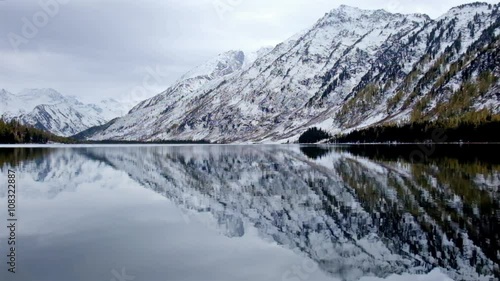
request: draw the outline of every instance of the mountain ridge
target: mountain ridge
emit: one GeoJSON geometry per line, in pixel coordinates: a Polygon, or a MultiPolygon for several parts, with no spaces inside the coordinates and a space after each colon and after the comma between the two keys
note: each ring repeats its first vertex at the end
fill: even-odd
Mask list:
{"type": "Polygon", "coordinates": [[[117,117],[125,115],[127,112],[124,105],[113,99],[107,99],[102,101],[97,104],[85,104],[80,101],[74,96],[65,96],[53,89],[49,88],[43,88],[39,89],[24,89],[17,94],[13,94],[3,89],[0,93],[2,97],[2,102],[0,105],[0,116],[6,121],[15,120],[23,124],[29,125],[56,135],[67,137],[92,127],[104,124],[117,117]]]}
{"type": "MultiPolygon", "coordinates": [[[[203,139],[219,142],[281,142],[294,141],[309,128],[318,127],[333,133],[358,129],[381,123],[407,123],[420,116],[433,119],[433,107],[440,106],[455,95],[463,96],[469,93],[459,93],[465,79],[461,73],[469,73],[467,79],[473,81],[485,71],[490,71],[495,78],[500,76],[495,64],[494,50],[489,56],[482,53],[483,47],[499,42],[499,5],[478,2],[456,7],[435,20],[423,14],[395,14],[380,10],[364,10],[344,5],[327,13],[309,29],[294,36],[261,55],[247,68],[242,68],[241,57],[233,56],[221,64],[232,65],[227,72],[208,79],[202,70],[193,77],[186,76],[164,92],[139,104],[127,115],[116,120],[104,130],[98,130],[89,138],[95,140],[162,140],[177,139],[196,140],[203,139]],[[470,60],[483,60],[483,66],[470,65],[470,60]]],[[[493,104],[493,113],[497,114],[499,101],[489,99],[484,104],[493,104]]],[[[469,105],[458,108],[464,112],[478,110],[469,105]]],[[[481,96],[472,94],[471,104],[477,104],[481,96]]],[[[497,80],[487,86],[494,91],[498,84],[497,80]]]]}

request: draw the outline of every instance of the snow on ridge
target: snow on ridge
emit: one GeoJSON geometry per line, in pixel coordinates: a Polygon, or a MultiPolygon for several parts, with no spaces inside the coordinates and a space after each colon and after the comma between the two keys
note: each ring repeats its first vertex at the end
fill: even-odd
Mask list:
{"type": "Polygon", "coordinates": [[[94,126],[102,125],[114,118],[125,115],[127,111],[121,103],[111,100],[106,100],[98,104],[85,104],[80,101],[74,96],[66,96],[51,88],[45,89],[25,89],[16,95],[5,91],[0,92],[3,98],[0,104],[0,116],[7,120],[15,119],[24,124],[28,124],[61,136],[70,136],[94,126]]]}
{"type": "Polygon", "coordinates": [[[208,76],[213,78],[220,77],[233,72],[241,68],[244,62],[245,58],[245,54],[241,51],[230,51],[220,54],[216,57],[196,67],[181,77],[178,81],[181,81],[202,76],[208,76]]]}
{"type": "Polygon", "coordinates": [[[457,42],[458,36],[462,34],[461,47],[450,63],[460,58],[470,45],[477,41],[480,35],[496,19],[491,10],[482,15],[485,5],[460,8],[469,12],[459,12],[456,17],[450,12],[443,16],[444,22],[433,21],[427,16],[419,14],[395,14],[380,10],[373,11],[343,6],[328,13],[310,28],[286,40],[251,63],[252,55],[235,56],[236,51],[226,53],[186,74],[179,82],[161,94],[136,106],[131,113],[115,122],[105,130],[94,135],[92,139],[127,139],[132,140],[183,139],[196,140],[202,138],[219,142],[279,142],[294,139],[310,127],[319,126],[328,131],[335,132],[371,125],[382,120],[403,121],[408,119],[412,107],[402,108],[409,94],[421,86],[423,96],[430,90],[432,85],[419,85],[424,76],[449,47],[457,42]],[[364,108],[354,107],[343,116],[339,116],[345,103],[359,99],[357,95],[369,86],[376,87],[378,95],[364,108]],[[388,102],[399,90],[407,94],[392,111],[387,108],[388,102]],[[477,10],[481,23],[475,27],[475,33],[467,31],[475,16],[477,10]],[[404,80],[412,74],[415,78],[410,84],[404,80]],[[430,52],[434,54],[428,61],[423,58],[430,52]],[[441,32],[440,28],[449,27],[447,32],[441,32]],[[412,73],[415,68],[419,73],[412,73]]]}

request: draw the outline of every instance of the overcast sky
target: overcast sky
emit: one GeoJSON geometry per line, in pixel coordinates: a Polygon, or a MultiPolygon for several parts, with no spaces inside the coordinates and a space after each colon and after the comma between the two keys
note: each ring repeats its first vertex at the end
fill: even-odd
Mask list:
{"type": "MultiPolygon", "coordinates": [[[[26,88],[53,88],[66,95],[74,95],[86,102],[94,101],[109,97],[128,99],[141,99],[161,92],[188,70],[222,52],[233,49],[254,50],[262,46],[274,45],[311,26],[327,12],[343,4],[368,9],[384,9],[391,12],[408,13],[425,13],[435,19],[452,7],[472,1],[450,0],[271,0],[72,0],[0,0],[0,87],[14,93],[26,88]],[[162,75],[147,80],[154,69],[162,75]],[[47,8],[42,8],[41,3],[53,3],[47,8]]],[[[494,4],[499,1],[486,1],[494,4]]]]}

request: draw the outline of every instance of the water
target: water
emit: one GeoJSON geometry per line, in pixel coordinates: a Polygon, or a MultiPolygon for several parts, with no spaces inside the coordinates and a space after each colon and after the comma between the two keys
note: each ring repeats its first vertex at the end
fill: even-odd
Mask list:
{"type": "Polygon", "coordinates": [[[402,146],[347,146],[341,147],[293,146],[194,146],[43,148],[0,148],[0,182],[7,182],[8,169],[16,171],[16,274],[8,273],[7,184],[0,185],[0,280],[41,281],[101,280],[109,281],[204,280],[301,280],[377,280],[391,276],[392,280],[411,280],[412,276],[428,274],[424,280],[443,280],[447,276],[455,280],[492,280],[499,275],[500,243],[499,234],[500,212],[500,160],[497,146],[444,146],[434,147],[402,146]]]}

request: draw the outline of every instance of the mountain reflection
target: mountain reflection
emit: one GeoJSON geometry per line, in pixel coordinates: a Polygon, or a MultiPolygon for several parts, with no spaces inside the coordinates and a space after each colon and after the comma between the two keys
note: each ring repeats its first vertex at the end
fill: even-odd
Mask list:
{"type": "MultiPolygon", "coordinates": [[[[415,147],[396,151],[384,150],[372,151],[368,148],[350,147],[246,146],[174,146],[170,147],[80,148],[26,154],[30,164],[2,160],[5,165],[19,165],[31,173],[46,173],[48,167],[53,170],[62,168],[52,165],[82,161],[96,161],[124,172],[144,187],[163,195],[182,208],[213,215],[219,225],[221,232],[229,237],[242,237],[245,233],[244,223],[254,224],[262,238],[273,240],[284,247],[300,252],[316,261],[323,271],[345,280],[356,280],[363,276],[374,275],[380,277],[405,273],[426,273],[437,267],[442,268],[453,280],[478,280],[482,275],[499,277],[500,239],[499,235],[500,209],[499,203],[500,165],[491,158],[467,158],[468,153],[462,153],[462,158],[455,158],[437,149],[421,163],[411,163],[407,156],[415,147]]],[[[77,169],[68,171],[69,175],[84,172],[77,169]]],[[[5,152],[0,157],[11,159],[5,152]]],[[[37,177],[42,181],[47,177],[37,177]]]]}
{"type": "Polygon", "coordinates": [[[320,159],[321,158],[331,153],[333,151],[329,148],[327,148],[319,146],[301,146],[301,150],[305,155],[314,160],[320,159]]]}

